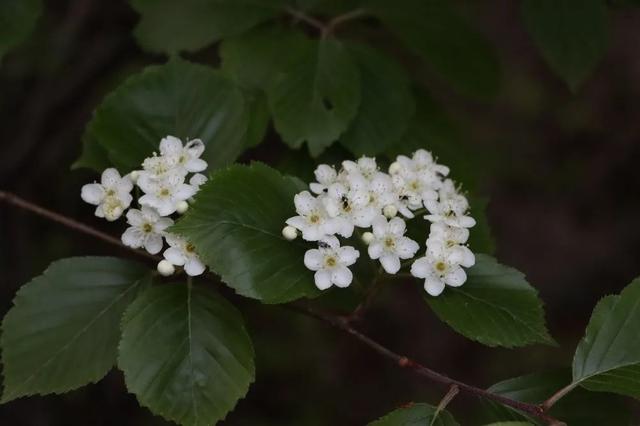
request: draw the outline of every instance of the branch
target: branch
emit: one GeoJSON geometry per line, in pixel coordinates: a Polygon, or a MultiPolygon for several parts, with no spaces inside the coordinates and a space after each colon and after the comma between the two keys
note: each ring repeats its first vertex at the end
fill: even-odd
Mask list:
{"type": "MultiPolygon", "coordinates": [[[[394,362],[397,366],[407,369],[415,374],[433,382],[439,383],[449,388],[494,401],[513,408],[524,413],[542,420],[550,426],[566,426],[566,424],[546,414],[546,410],[552,405],[549,401],[555,401],[568,392],[563,389],[557,393],[542,405],[535,405],[514,400],[456,380],[430,369],[407,357],[396,353],[355,329],[351,326],[348,318],[329,314],[296,304],[282,305],[289,309],[326,323],[348,334],[382,356],[394,362]],[[555,395],[559,395],[555,400],[555,395]]],[[[75,220],[55,212],[43,208],[8,192],[0,191],[0,201],[19,208],[28,211],[77,231],[94,237],[120,248],[125,248],[134,253],[158,261],[157,257],[144,252],[133,249],[123,245],[120,240],[75,220]]]]}
{"type": "Polygon", "coordinates": [[[430,369],[407,357],[397,354],[354,328],[350,325],[347,319],[322,312],[304,306],[289,304],[287,308],[329,324],[347,333],[382,356],[392,361],[398,366],[406,369],[430,381],[439,383],[450,388],[455,386],[460,391],[500,403],[541,420],[551,426],[566,426],[566,424],[546,414],[544,409],[540,406],[511,399],[448,377],[430,369]]]}
{"type": "Polygon", "coordinates": [[[110,235],[63,215],[44,208],[21,198],[14,194],[0,190],[0,202],[5,202],[8,204],[33,213],[54,222],[61,224],[66,227],[93,237],[108,243],[128,250],[136,254],[158,262],[158,257],[142,251],[134,249],[124,245],[120,240],[110,235]]]}
{"type": "Polygon", "coordinates": [[[320,31],[323,34],[326,30],[326,25],[321,21],[313,17],[295,9],[291,7],[287,7],[283,10],[293,17],[298,20],[306,23],[320,31]]]}

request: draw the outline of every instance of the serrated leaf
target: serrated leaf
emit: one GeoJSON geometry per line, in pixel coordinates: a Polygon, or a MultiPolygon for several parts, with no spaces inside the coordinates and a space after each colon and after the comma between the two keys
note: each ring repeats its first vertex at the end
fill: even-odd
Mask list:
{"type": "Polygon", "coordinates": [[[247,392],[255,373],[253,348],[239,312],[219,295],[207,289],[180,284],[172,284],[153,288],[146,292],[127,309],[123,322],[123,332],[119,350],[118,365],[125,375],[125,382],[129,391],[135,394],[142,405],[165,418],[185,426],[204,426],[211,425],[222,419],[247,392]]]}
{"type": "Polygon", "coordinates": [[[184,139],[201,138],[207,147],[203,155],[211,170],[226,165],[234,161],[245,150],[249,110],[241,90],[220,72],[208,67],[175,59],[164,65],[149,67],[139,74],[133,76],[108,96],[97,109],[86,130],[85,139],[86,143],[98,143],[106,150],[113,165],[125,172],[138,168],[144,159],[157,150],[161,139],[169,134],[184,139]]]}
{"type": "Polygon", "coordinates": [[[4,389],[1,402],[6,402],[25,395],[62,393],[101,379],[115,364],[120,333],[119,328],[122,314],[140,290],[148,285],[150,277],[148,269],[137,263],[109,257],[66,258],[53,263],[44,273],[22,287],[17,293],[14,304],[5,317],[2,326],[2,362],[4,366],[4,389]]]}
{"type": "Polygon", "coordinates": [[[236,165],[214,174],[198,193],[198,200],[179,223],[173,227],[171,231],[185,236],[195,245],[203,261],[239,294],[269,303],[282,303],[306,296],[314,296],[319,293],[314,284],[313,273],[303,265],[304,253],[312,245],[299,241],[287,241],[280,234],[287,218],[295,215],[294,195],[304,189],[305,185],[296,178],[283,176],[275,170],[257,162],[249,166],[236,165]]]}
{"type": "Polygon", "coordinates": [[[501,75],[499,62],[493,49],[484,36],[466,22],[454,9],[450,1],[444,0],[400,0],[396,1],[380,0],[368,0],[369,7],[410,49],[430,64],[443,78],[447,80],[461,93],[483,97],[495,95],[499,88],[501,75]]]}
{"type": "MultiPolygon", "coordinates": [[[[606,395],[590,392],[584,389],[577,389],[557,402],[548,413],[570,425],[590,426],[613,425],[630,425],[630,414],[627,405],[623,399],[615,395],[606,395]]],[[[505,380],[490,387],[488,391],[519,401],[534,404],[540,404],[571,381],[571,372],[567,369],[546,372],[536,373],[505,380]]],[[[485,404],[490,411],[492,419],[507,421],[520,421],[527,420],[534,424],[541,424],[536,419],[527,417],[511,408],[487,400],[485,404]]]]}
{"type": "Polygon", "coordinates": [[[134,30],[134,34],[139,43],[144,49],[154,52],[176,53],[182,51],[193,51],[198,50],[222,38],[239,34],[277,15],[284,1],[278,0],[183,0],[178,2],[170,0],[132,0],[131,5],[141,16],[140,22],[134,30]]]}
{"type": "Polygon", "coordinates": [[[578,345],[573,362],[573,383],[581,385],[591,390],[617,393],[640,399],[640,336],[637,331],[636,325],[640,319],[640,279],[636,279],[617,296],[608,296],[602,299],[595,308],[584,337],[578,345]]]}
{"type": "Polygon", "coordinates": [[[574,92],[593,71],[603,55],[608,41],[608,22],[606,3],[602,0],[522,0],[522,12],[525,24],[530,34],[545,60],[555,73],[565,80],[574,92]]]}
{"type": "Polygon", "coordinates": [[[287,144],[294,148],[300,147],[306,141],[312,156],[317,156],[340,137],[347,128],[354,117],[360,104],[360,77],[357,66],[349,52],[339,41],[330,39],[306,40],[293,63],[285,68],[268,90],[267,94],[276,130],[287,144]]]}
{"type": "Polygon", "coordinates": [[[458,424],[451,415],[446,411],[441,411],[437,413],[437,407],[427,404],[421,403],[419,404],[412,404],[407,407],[400,408],[373,422],[369,423],[369,426],[458,426],[458,424]]]}
{"type": "Polygon", "coordinates": [[[528,284],[523,274],[515,269],[499,264],[493,257],[477,253],[475,265],[467,270],[468,279],[462,287],[449,287],[438,297],[427,296],[426,300],[437,316],[459,333],[472,340],[491,346],[515,347],[524,346],[535,343],[554,344],[546,328],[543,307],[535,289],[528,284]]]}
{"type": "Polygon", "coordinates": [[[365,45],[351,44],[349,50],[356,62],[360,71],[361,91],[361,101],[356,115],[346,133],[340,138],[340,142],[356,156],[367,155],[376,155],[385,151],[392,144],[400,140],[407,128],[415,110],[415,105],[410,86],[410,81],[404,70],[391,58],[365,45]]]}
{"type": "Polygon", "coordinates": [[[8,51],[23,41],[33,30],[38,19],[42,12],[42,0],[22,0],[18,1],[4,1],[0,2],[0,61],[8,51]]]}

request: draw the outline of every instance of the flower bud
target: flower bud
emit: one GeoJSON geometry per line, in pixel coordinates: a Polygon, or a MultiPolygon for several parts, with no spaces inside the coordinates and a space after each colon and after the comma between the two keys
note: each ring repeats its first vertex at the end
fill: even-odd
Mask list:
{"type": "Polygon", "coordinates": [[[166,260],[163,260],[158,263],[157,268],[158,272],[163,276],[169,276],[174,274],[175,272],[175,266],[166,260]]]}
{"type": "Polygon", "coordinates": [[[285,226],[282,231],[282,234],[284,238],[290,241],[291,241],[297,238],[298,234],[297,229],[291,226],[285,226]]]}
{"type": "Polygon", "coordinates": [[[139,177],[139,171],[135,170],[128,175],[133,183],[136,183],[139,177]]]}
{"type": "Polygon", "coordinates": [[[394,162],[390,165],[389,170],[389,174],[393,175],[398,173],[400,172],[402,167],[401,166],[398,162],[394,162]]]}
{"type": "Polygon", "coordinates": [[[178,214],[184,214],[189,208],[189,204],[185,201],[179,201],[176,206],[176,210],[178,214]]]}
{"type": "Polygon", "coordinates": [[[393,205],[388,205],[383,208],[383,212],[384,216],[390,219],[396,216],[398,212],[397,208],[393,205]]]}
{"type": "Polygon", "coordinates": [[[362,238],[361,236],[363,242],[368,245],[369,244],[373,241],[374,237],[373,233],[369,232],[366,232],[362,234],[362,238]]]}

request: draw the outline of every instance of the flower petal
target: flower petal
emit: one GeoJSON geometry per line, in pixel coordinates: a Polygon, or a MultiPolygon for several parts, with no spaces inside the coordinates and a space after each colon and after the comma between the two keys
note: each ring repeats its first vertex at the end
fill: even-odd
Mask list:
{"type": "Polygon", "coordinates": [[[296,209],[297,213],[303,216],[309,215],[317,206],[317,202],[316,198],[311,195],[308,191],[304,191],[294,196],[294,202],[296,209]]]}
{"type": "Polygon", "coordinates": [[[190,276],[197,276],[202,274],[206,269],[205,265],[201,262],[199,258],[191,256],[193,257],[189,257],[184,266],[185,272],[190,276]]]}
{"type": "Polygon", "coordinates": [[[174,136],[169,135],[162,139],[159,146],[160,152],[163,156],[169,156],[180,155],[183,150],[183,146],[182,141],[178,138],[174,136]]]}
{"type": "Polygon", "coordinates": [[[464,269],[460,267],[456,267],[451,269],[443,278],[444,282],[448,285],[455,287],[458,287],[465,283],[467,277],[464,269]]]}
{"type": "Polygon", "coordinates": [[[332,272],[331,277],[331,281],[337,286],[343,288],[347,287],[351,284],[353,277],[352,272],[345,266],[341,266],[335,268],[332,272]]]}
{"type": "Polygon", "coordinates": [[[304,263],[307,268],[313,271],[317,271],[322,268],[324,257],[320,250],[316,249],[311,249],[306,252],[304,258],[304,263]]]}
{"type": "Polygon", "coordinates": [[[108,168],[103,171],[101,178],[102,185],[106,188],[114,188],[119,181],[120,181],[121,177],[118,171],[114,168],[108,168]]]}
{"type": "Polygon", "coordinates": [[[403,259],[408,259],[412,258],[419,249],[418,243],[414,241],[407,237],[401,237],[396,239],[396,248],[395,250],[399,257],[403,259]]]}
{"type": "Polygon", "coordinates": [[[144,246],[147,251],[151,254],[156,254],[160,252],[163,246],[163,238],[158,234],[152,234],[148,235],[144,242],[144,246]]]}
{"type": "Polygon", "coordinates": [[[337,251],[340,262],[346,266],[350,266],[356,262],[360,255],[360,252],[353,247],[349,246],[345,246],[338,249],[337,251]]]}
{"type": "Polygon", "coordinates": [[[401,266],[400,261],[398,256],[390,253],[384,253],[380,258],[380,262],[386,272],[390,274],[394,274],[398,272],[401,266]]]}
{"type": "Polygon", "coordinates": [[[325,290],[331,287],[331,273],[325,269],[317,271],[314,275],[314,279],[316,287],[321,290],[325,290]]]}
{"type": "Polygon", "coordinates": [[[185,264],[186,260],[183,251],[176,247],[171,247],[164,251],[163,255],[165,259],[174,265],[180,266],[185,264]]]}
{"type": "Polygon", "coordinates": [[[432,266],[430,261],[425,257],[421,257],[412,263],[411,272],[412,276],[419,278],[426,278],[432,275],[432,266]]]}
{"type": "Polygon", "coordinates": [[[89,204],[96,205],[100,204],[103,200],[105,196],[105,190],[101,184],[94,183],[84,185],[81,190],[81,196],[82,200],[89,204]]]}
{"type": "Polygon", "coordinates": [[[133,248],[139,248],[143,246],[144,240],[144,235],[142,231],[138,228],[133,226],[126,229],[124,233],[122,234],[121,239],[122,243],[127,246],[133,248]]]}
{"type": "Polygon", "coordinates": [[[368,245],[368,253],[370,258],[373,259],[378,259],[383,254],[384,250],[383,244],[381,242],[375,241],[368,245]]]}
{"type": "Polygon", "coordinates": [[[380,215],[373,219],[372,224],[372,229],[373,233],[376,237],[381,238],[387,233],[387,221],[385,217],[381,215],[380,215]]]}
{"type": "Polygon", "coordinates": [[[445,287],[445,283],[438,277],[434,276],[430,276],[425,279],[424,288],[427,293],[432,296],[436,296],[440,295],[443,291],[445,287]]]}
{"type": "Polygon", "coordinates": [[[406,226],[404,220],[398,217],[394,217],[389,221],[388,226],[388,231],[397,236],[401,236],[404,234],[406,226]]]}

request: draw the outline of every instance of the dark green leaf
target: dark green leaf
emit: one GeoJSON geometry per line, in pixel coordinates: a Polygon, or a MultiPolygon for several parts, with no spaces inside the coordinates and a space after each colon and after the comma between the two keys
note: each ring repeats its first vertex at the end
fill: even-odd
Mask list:
{"type": "Polygon", "coordinates": [[[341,143],[355,155],[376,155],[388,149],[391,144],[398,141],[406,131],[415,109],[415,105],[411,91],[409,79],[402,68],[391,58],[367,46],[354,44],[349,46],[349,50],[355,59],[360,70],[361,92],[361,99],[360,106],[356,115],[348,130],[340,139],[341,143]]]}
{"type": "Polygon", "coordinates": [[[523,0],[522,7],[524,22],[535,43],[552,70],[565,80],[572,90],[576,90],[593,71],[605,51],[608,37],[608,28],[607,9],[604,0],[523,0]]]}
{"type": "Polygon", "coordinates": [[[131,0],[132,7],[141,15],[141,19],[134,33],[140,45],[148,51],[174,53],[185,50],[194,51],[202,48],[222,38],[239,34],[277,15],[284,1],[278,0],[183,0],[179,1],[165,0],[131,0]]]}
{"type": "MultiPolygon", "coordinates": [[[[569,425],[591,426],[612,425],[630,425],[630,419],[629,410],[623,399],[617,396],[598,394],[582,389],[578,389],[563,398],[552,407],[549,414],[564,421],[569,425]]],[[[532,374],[509,379],[496,384],[488,389],[493,392],[520,401],[535,404],[540,404],[571,381],[571,374],[567,369],[555,371],[532,374]]],[[[487,407],[491,409],[493,419],[519,421],[525,420],[526,417],[510,408],[491,402],[487,402],[487,407]]],[[[533,423],[538,424],[534,418],[528,418],[533,423]]]]}
{"type": "Polygon", "coordinates": [[[286,143],[295,148],[306,142],[312,155],[317,156],[340,136],[347,128],[357,112],[360,101],[360,78],[357,66],[346,48],[338,41],[331,39],[307,40],[294,63],[285,68],[268,90],[268,98],[276,129],[286,143]]]}
{"type": "Polygon", "coordinates": [[[0,2],[0,61],[9,50],[23,41],[32,31],[42,11],[42,0],[10,0],[0,2]]]}
{"type": "Polygon", "coordinates": [[[510,421],[506,422],[500,422],[492,423],[485,426],[531,426],[532,424],[528,422],[510,421]]]}
{"type": "Polygon", "coordinates": [[[309,40],[300,32],[276,26],[269,26],[256,29],[243,35],[225,40],[220,46],[220,54],[222,61],[221,68],[241,85],[249,90],[266,90],[282,70],[294,66],[300,55],[308,46],[309,40]]]}
{"type": "Polygon", "coordinates": [[[291,242],[284,239],[280,234],[287,218],[295,215],[294,195],[306,187],[297,179],[280,175],[277,171],[259,163],[255,163],[250,166],[234,166],[216,173],[200,190],[197,201],[182,220],[171,230],[186,237],[195,244],[201,257],[208,266],[222,277],[223,281],[242,295],[258,299],[266,303],[282,303],[305,296],[313,296],[319,294],[314,284],[313,273],[304,266],[303,259],[308,245],[298,240],[291,242]]]}
{"type": "Polygon", "coordinates": [[[2,401],[6,402],[25,395],[60,393],[100,380],[115,364],[120,333],[120,323],[122,314],[140,290],[148,285],[150,277],[147,269],[139,264],[114,258],[100,257],[86,257],[65,259],[53,263],[42,275],[35,278],[20,289],[14,301],[14,305],[6,315],[2,325],[2,360],[4,367],[4,389],[2,401]]]}
{"type": "Polygon", "coordinates": [[[125,380],[128,390],[136,395],[141,405],[148,407],[151,411],[184,426],[200,426],[211,425],[222,419],[247,392],[255,373],[253,348],[239,312],[223,298],[209,290],[184,284],[173,284],[153,288],[146,292],[127,309],[123,322],[123,334],[119,352],[118,365],[125,374],[125,380]]]}
{"type": "Polygon", "coordinates": [[[584,337],[578,346],[573,363],[573,382],[581,385],[591,390],[617,393],[640,399],[640,335],[637,331],[637,325],[640,321],[640,279],[636,279],[617,296],[608,296],[599,302],[594,311],[584,337]]]}
{"type": "Polygon", "coordinates": [[[108,152],[109,158],[115,167],[128,171],[140,166],[143,160],[157,150],[161,139],[169,134],[185,140],[199,138],[207,145],[203,158],[209,163],[210,169],[226,165],[234,161],[246,148],[249,109],[242,93],[233,83],[219,72],[210,68],[180,60],[173,60],[165,65],[149,67],[140,74],[133,76],[106,98],[96,111],[86,131],[85,139],[89,144],[97,142],[108,152]]]}
{"type": "Polygon", "coordinates": [[[396,1],[380,0],[368,0],[371,8],[390,29],[411,49],[423,58],[444,78],[448,80],[462,93],[485,97],[493,95],[497,92],[500,81],[500,67],[496,56],[489,42],[476,30],[467,23],[453,8],[449,0],[400,0],[396,1]]]}
{"type": "Polygon", "coordinates": [[[467,270],[468,280],[463,286],[457,288],[449,287],[438,297],[426,297],[427,301],[438,317],[464,336],[489,346],[517,347],[535,343],[554,344],[553,340],[546,329],[542,304],[535,289],[528,284],[523,274],[515,269],[499,264],[493,257],[477,253],[475,266],[467,270]]]}
{"type": "Polygon", "coordinates": [[[112,166],[109,159],[108,154],[104,147],[92,138],[89,132],[86,132],[82,144],[82,152],[79,158],[72,164],[71,169],[86,168],[97,171],[101,171],[112,166]]]}
{"type": "Polygon", "coordinates": [[[400,408],[369,424],[369,426],[458,426],[458,424],[450,414],[446,411],[439,412],[434,420],[438,408],[427,404],[421,403],[419,404],[412,404],[404,408],[400,408]]]}

